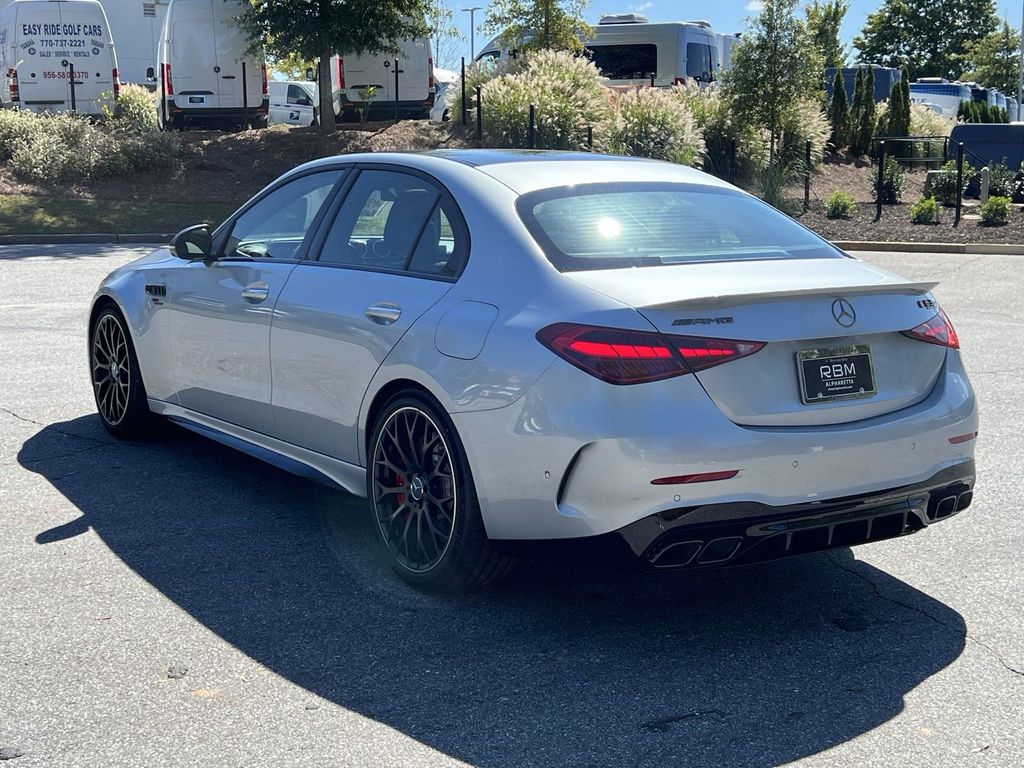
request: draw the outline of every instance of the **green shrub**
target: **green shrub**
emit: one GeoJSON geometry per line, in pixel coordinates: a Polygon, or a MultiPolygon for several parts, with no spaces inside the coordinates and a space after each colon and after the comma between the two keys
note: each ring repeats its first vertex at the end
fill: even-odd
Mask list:
{"type": "Polygon", "coordinates": [[[609,143],[610,150],[620,154],[655,158],[691,165],[699,158],[703,150],[703,143],[692,115],[683,102],[668,91],[656,88],[644,88],[619,94],[615,101],[615,115],[609,143]]]}
{"type": "Polygon", "coordinates": [[[910,106],[910,136],[949,136],[956,121],[937,113],[925,106],[913,101],[910,106]]]}
{"type": "Polygon", "coordinates": [[[690,82],[672,88],[671,93],[685,105],[694,118],[704,141],[703,170],[714,175],[732,182],[749,184],[755,180],[768,161],[768,149],[764,137],[755,127],[735,119],[732,100],[722,93],[721,89],[701,88],[690,82]]]}
{"type": "Polygon", "coordinates": [[[16,141],[29,139],[38,129],[38,120],[33,113],[4,109],[0,109],[0,161],[9,161],[13,153],[16,141]]]}
{"type": "Polygon", "coordinates": [[[793,201],[785,199],[785,189],[798,179],[802,164],[796,165],[780,154],[763,168],[758,175],[758,192],[761,199],[787,214],[795,208],[793,201]]]}
{"type": "Polygon", "coordinates": [[[598,148],[603,144],[606,128],[611,112],[610,92],[603,85],[599,71],[591,61],[564,51],[541,50],[528,55],[520,71],[512,71],[485,82],[482,92],[482,118],[484,138],[490,145],[520,148],[526,147],[528,142],[529,106],[535,105],[535,146],[539,149],[581,149],[587,146],[587,127],[594,128],[595,144],[598,148]]]}
{"type": "Polygon", "coordinates": [[[989,188],[990,196],[1007,197],[1012,197],[1014,189],[1015,174],[1011,172],[1004,162],[998,162],[989,166],[990,177],[989,188]]]}
{"type": "Polygon", "coordinates": [[[828,219],[849,218],[856,210],[856,202],[852,196],[844,192],[836,191],[826,200],[826,215],[828,219]]]}
{"type": "MultiPolygon", "coordinates": [[[[897,204],[901,201],[904,181],[904,172],[898,161],[888,156],[885,161],[882,176],[882,204],[897,204]]],[[[879,182],[879,169],[876,165],[871,174],[872,195],[877,201],[879,182]]]]}
{"type": "Polygon", "coordinates": [[[914,224],[933,224],[938,223],[939,205],[935,198],[931,197],[923,197],[911,206],[911,219],[914,224]]]}
{"type": "Polygon", "coordinates": [[[988,201],[982,204],[979,211],[982,223],[988,226],[998,226],[1008,223],[1011,209],[1011,200],[1007,197],[996,196],[990,197],[988,201]]]}
{"type": "Polygon", "coordinates": [[[116,129],[128,134],[139,135],[157,130],[157,99],[156,94],[143,86],[132,84],[128,84],[121,87],[113,114],[108,108],[104,107],[104,113],[107,118],[116,129]]]}
{"type": "MultiPolygon", "coordinates": [[[[929,193],[944,205],[951,206],[956,205],[957,195],[957,166],[955,161],[951,160],[945,163],[933,177],[929,193]]],[[[971,174],[971,169],[965,165],[965,170],[962,189],[959,190],[961,194],[965,190],[971,174]]]]}
{"type": "Polygon", "coordinates": [[[787,110],[783,119],[783,129],[780,142],[781,152],[790,160],[801,165],[805,164],[806,142],[811,141],[811,159],[812,167],[816,167],[821,163],[831,132],[830,123],[818,100],[813,98],[803,98],[795,101],[787,110]]]}

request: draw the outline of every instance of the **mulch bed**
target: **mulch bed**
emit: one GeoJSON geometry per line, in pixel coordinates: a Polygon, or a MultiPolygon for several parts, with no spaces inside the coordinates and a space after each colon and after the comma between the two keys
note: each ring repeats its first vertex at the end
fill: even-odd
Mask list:
{"type": "MultiPolygon", "coordinates": [[[[824,204],[812,202],[810,210],[804,214],[796,213],[794,218],[831,241],[865,241],[1024,244],[1024,214],[1018,206],[1012,209],[1009,223],[1002,226],[985,226],[978,220],[962,218],[958,227],[954,228],[955,210],[951,208],[941,208],[939,224],[913,224],[910,219],[910,203],[883,206],[882,217],[878,222],[874,222],[876,210],[874,204],[860,203],[856,212],[849,219],[827,219],[824,204]]],[[[964,208],[964,214],[971,215],[973,206],[964,208]]]]}

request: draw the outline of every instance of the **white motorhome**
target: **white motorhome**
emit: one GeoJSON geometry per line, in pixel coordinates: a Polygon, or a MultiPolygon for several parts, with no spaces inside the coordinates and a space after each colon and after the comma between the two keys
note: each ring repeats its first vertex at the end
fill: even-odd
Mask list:
{"type": "Polygon", "coordinates": [[[235,19],[244,9],[243,0],[171,0],[159,42],[155,78],[159,95],[158,116],[161,127],[181,128],[188,124],[219,122],[248,122],[258,127],[266,126],[269,107],[267,71],[263,54],[249,54],[247,41],[235,19]]]}
{"type": "Polygon", "coordinates": [[[718,61],[720,70],[724,72],[732,69],[732,52],[735,45],[739,43],[742,38],[742,33],[736,33],[732,34],[716,34],[719,57],[718,61]]]}
{"type": "Polygon", "coordinates": [[[119,78],[113,43],[104,10],[97,0],[17,0],[0,9],[0,71],[6,75],[6,86],[0,93],[0,102],[3,106],[34,111],[72,111],[88,115],[101,115],[104,107],[111,109],[119,90],[119,78]]]}
{"type": "Polygon", "coordinates": [[[434,103],[436,88],[431,47],[428,37],[397,41],[398,54],[335,56],[331,62],[332,82],[336,116],[342,120],[353,120],[359,111],[365,109],[369,117],[386,119],[394,116],[396,97],[395,63],[398,62],[397,101],[399,117],[428,118],[434,103]]]}
{"type": "MultiPolygon", "coordinates": [[[[717,72],[721,69],[718,37],[707,21],[667,22],[651,23],[645,15],[637,13],[602,15],[592,37],[584,41],[586,51],[612,86],[634,86],[649,85],[664,86],[692,82],[705,86],[716,80],[717,72]]],[[[483,47],[475,61],[499,63],[517,55],[516,49],[504,45],[500,35],[483,47]]]]}

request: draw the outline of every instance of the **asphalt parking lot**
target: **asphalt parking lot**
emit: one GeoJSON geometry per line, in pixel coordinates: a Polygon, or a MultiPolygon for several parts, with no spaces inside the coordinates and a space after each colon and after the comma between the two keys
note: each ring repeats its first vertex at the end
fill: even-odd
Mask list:
{"type": "Polygon", "coordinates": [[[89,300],[102,275],[145,249],[37,246],[0,248],[0,758],[16,768],[70,766],[626,766],[1017,766],[1024,765],[1024,448],[1019,341],[1024,333],[1024,257],[865,254],[866,259],[914,278],[942,280],[936,293],[957,327],[982,410],[978,491],[970,511],[909,538],[737,570],[657,577],[547,564],[526,566],[490,592],[457,598],[427,598],[404,587],[375,560],[363,504],[176,429],[136,445],[114,441],[100,426],[89,392],[84,333],[89,300]]]}

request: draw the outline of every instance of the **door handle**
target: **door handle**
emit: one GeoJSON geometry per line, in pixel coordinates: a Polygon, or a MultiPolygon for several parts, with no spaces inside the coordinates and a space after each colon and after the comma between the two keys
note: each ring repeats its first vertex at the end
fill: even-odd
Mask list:
{"type": "Polygon", "coordinates": [[[368,306],[365,310],[365,315],[372,321],[381,325],[390,325],[397,321],[401,315],[401,307],[396,304],[385,302],[381,302],[368,306]]]}
{"type": "Polygon", "coordinates": [[[263,282],[257,282],[249,285],[244,288],[241,293],[242,298],[253,303],[259,303],[267,299],[269,292],[269,286],[263,282]]]}

